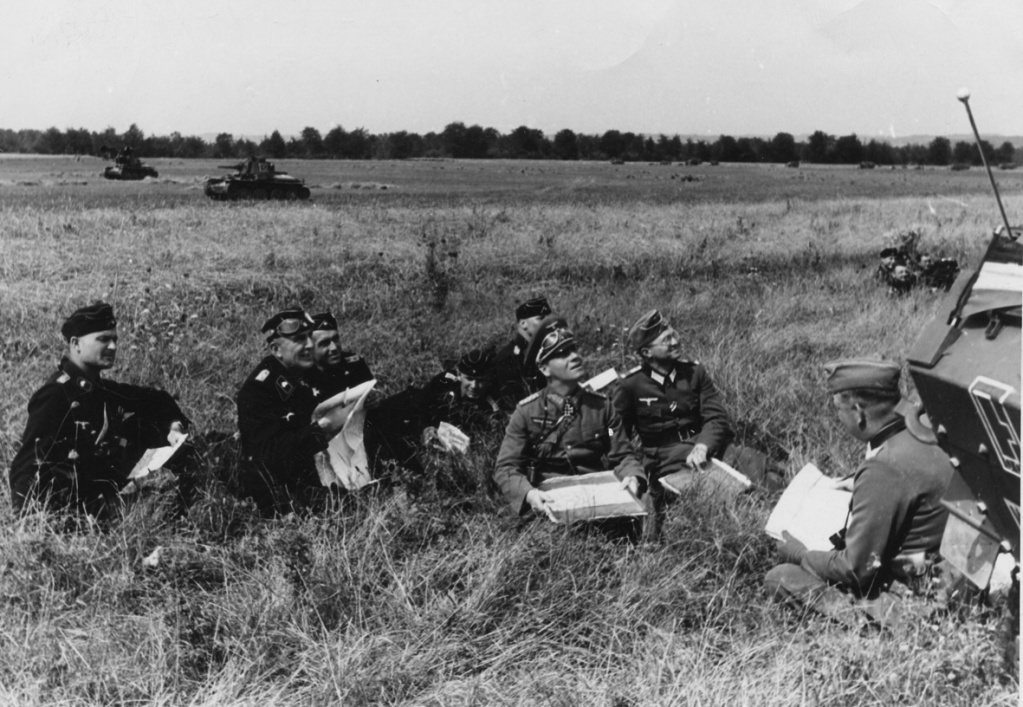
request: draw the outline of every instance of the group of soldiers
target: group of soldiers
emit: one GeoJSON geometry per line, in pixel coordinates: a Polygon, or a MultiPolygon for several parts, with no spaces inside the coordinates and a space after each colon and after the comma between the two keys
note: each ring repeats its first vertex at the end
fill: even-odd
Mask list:
{"type": "MultiPolygon", "coordinates": [[[[540,486],[546,478],[610,470],[648,509],[641,532],[644,540],[657,541],[667,498],[660,480],[668,475],[698,483],[711,458],[722,460],[747,476],[757,486],[770,490],[781,487],[784,472],[761,452],[735,444],[733,425],[709,373],[699,362],[685,359],[679,334],[657,309],[645,313],[629,328],[628,343],[641,363],[620,378],[610,397],[588,388],[585,361],[569,323],[541,296],[516,306],[514,338],[499,350],[472,350],[425,384],[392,396],[372,395],[365,402],[364,445],[375,476],[385,480],[388,468],[421,469],[420,454],[434,443],[443,422],[473,437],[504,431],[492,477],[514,515],[548,515],[554,500],[540,486]]],[[[840,425],[867,445],[866,460],[852,476],[839,482],[853,491],[848,516],[831,552],[809,551],[790,535],[779,542],[780,565],[766,577],[772,597],[814,605],[876,599],[896,584],[921,592],[935,560],[946,516],[939,500],[953,473],[948,459],[927,436],[914,430],[899,392],[899,365],[885,362],[849,360],[827,364],[827,385],[840,425]]],[[[98,303],[76,310],[61,326],[67,349],[56,370],[30,400],[26,429],[10,470],[11,499],[17,513],[39,508],[108,517],[119,507],[128,475],[143,453],[189,431],[190,421],[168,392],[109,381],[101,374],[115,364],[118,326],[111,305],[98,303]]],[[[343,349],[338,323],[330,313],[311,315],[298,308],[277,312],[261,326],[268,352],[243,381],[236,398],[241,452],[236,489],[268,516],[319,508],[346,490],[324,485],[315,460],[345,426],[353,406],[322,407],[320,403],[374,378],[364,358],[343,349]]],[[[178,475],[182,503],[188,504],[201,471],[186,444],[167,466],[178,475]]]]}

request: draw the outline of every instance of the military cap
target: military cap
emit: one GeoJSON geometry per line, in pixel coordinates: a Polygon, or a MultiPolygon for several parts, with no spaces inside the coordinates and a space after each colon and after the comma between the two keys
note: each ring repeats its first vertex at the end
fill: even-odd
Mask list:
{"type": "Polygon", "coordinates": [[[542,321],[532,339],[526,354],[526,362],[534,362],[538,365],[542,364],[567,347],[575,345],[574,333],[568,328],[567,321],[561,316],[549,316],[542,321]]]}
{"type": "Polygon", "coordinates": [[[324,312],[322,313],[312,315],[313,327],[312,327],[314,331],[333,331],[338,330],[338,326],[337,321],[333,315],[329,312],[324,312]]]}
{"type": "Polygon", "coordinates": [[[865,389],[898,392],[901,369],[899,365],[888,361],[851,359],[831,361],[824,366],[827,390],[833,394],[851,390],[865,389]]]}
{"type": "Polygon", "coordinates": [[[494,362],[494,353],[492,349],[484,350],[473,350],[461,356],[456,365],[456,370],[460,373],[471,378],[480,378],[486,376],[492,369],[494,362]]]}
{"type": "Polygon", "coordinates": [[[518,320],[526,319],[539,316],[544,317],[551,315],[552,311],[548,301],[545,297],[541,296],[526,301],[518,305],[515,311],[517,321],[518,320]]]}
{"type": "Polygon", "coordinates": [[[670,325],[657,309],[652,309],[641,316],[631,327],[628,334],[628,340],[631,347],[637,351],[647,346],[665,331],[669,329],[670,325]]]}
{"type": "Polygon", "coordinates": [[[268,334],[267,341],[271,341],[280,336],[293,336],[307,333],[311,331],[314,323],[311,317],[302,309],[290,309],[278,312],[264,322],[261,331],[268,334]]]}
{"type": "Polygon", "coordinates": [[[69,341],[73,337],[80,337],[92,333],[114,329],[117,324],[111,305],[98,301],[91,305],[77,309],[62,323],[61,332],[65,340],[69,341]]]}

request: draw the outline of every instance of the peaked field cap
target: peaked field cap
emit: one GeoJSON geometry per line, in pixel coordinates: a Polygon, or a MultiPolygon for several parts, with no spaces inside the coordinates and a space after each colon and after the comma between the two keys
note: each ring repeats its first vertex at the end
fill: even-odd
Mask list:
{"type": "Polygon", "coordinates": [[[329,311],[312,315],[313,327],[313,331],[333,331],[338,329],[338,324],[336,319],[329,311]]]}
{"type": "Polygon", "coordinates": [[[670,328],[670,324],[656,308],[645,313],[633,324],[628,333],[628,340],[631,347],[637,351],[648,345],[664,332],[670,328]]]}
{"type": "Polygon", "coordinates": [[[539,316],[543,318],[552,314],[552,310],[548,301],[545,296],[539,296],[528,300],[518,305],[515,311],[516,319],[520,320],[539,316]]]}
{"type": "Polygon", "coordinates": [[[63,323],[61,327],[61,332],[64,338],[69,341],[73,337],[78,337],[97,332],[113,329],[118,325],[110,304],[101,301],[97,301],[92,304],[75,310],[63,323]]]}
{"type": "Polygon", "coordinates": [[[575,339],[573,331],[568,327],[567,321],[564,317],[556,316],[549,316],[542,321],[532,339],[526,354],[526,362],[538,365],[548,360],[570,345],[575,345],[575,339]]]}
{"type": "Polygon", "coordinates": [[[827,391],[833,394],[851,390],[866,389],[898,392],[901,367],[893,362],[877,360],[846,359],[833,361],[824,365],[827,391]]]}
{"type": "Polygon", "coordinates": [[[303,309],[289,309],[278,312],[265,321],[261,328],[261,332],[268,334],[267,341],[271,341],[280,336],[292,336],[307,333],[313,329],[313,320],[303,309]]]}
{"type": "Polygon", "coordinates": [[[467,352],[460,357],[456,365],[456,370],[460,373],[471,378],[479,378],[488,374],[493,367],[494,359],[494,353],[492,349],[480,350],[477,349],[467,352]]]}

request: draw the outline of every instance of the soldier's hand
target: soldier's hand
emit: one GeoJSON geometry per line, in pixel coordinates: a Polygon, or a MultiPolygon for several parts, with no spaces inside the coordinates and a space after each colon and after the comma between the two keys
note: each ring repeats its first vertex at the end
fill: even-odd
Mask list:
{"type": "Polygon", "coordinates": [[[176,444],[179,439],[186,434],[183,423],[179,421],[173,421],[170,426],[170,430],[167,436],[168,443],[172,445],[176,444]]]}
{"type": "Polygon", "coordinates": [[[554,500],[547,493],[535,488],[529,491],[526,496],[526,501],[536,513],[546,515],[552,522],[557,523],[559,522],[553,512],[554,500]]]}
{"type": "Polygon", "coordinates": [[[787,531],[783,531],[782,536],[783,540],[779,541],[777,546],[779,559],[782,563],[800,564],[808,551],[805,545],[793,536],[787,531]]]}
{"type": "Polygon", "coordinates": [[[692,468],[698,469],[706,463],[708,458],[708,448],[706,444],[698,443],[692,449],[686,460],[686,464],[692,468]]]}
{"type": "Polygon", "coordinates": [[[635,496],[638,495],[640,487],[640,478],[632,475],[621,480],[621,488],[626,489],[635,496]]]}
{"type": "Polygon", "coordinates": [[[316,424],[330,436],[334,436],[342,429],[352,410],[352,406],[337,406],[327,411],[320,417],[316,420],[316,424]]]}

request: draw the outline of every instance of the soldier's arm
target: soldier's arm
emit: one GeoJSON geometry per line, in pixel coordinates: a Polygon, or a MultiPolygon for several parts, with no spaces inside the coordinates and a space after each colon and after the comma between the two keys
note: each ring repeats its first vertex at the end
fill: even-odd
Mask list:
{"type": "Polygon", "coordinates": [[[275,391],[259,385],[245,385],[238,395],[238,424],[245,450],[256,464],[277,476],[283,476],[282,480],[318,485],[319,481],[313,473],[311,461],[316,453],[326,449],[329,439],[316,423],[303,419],[298,425],[285,417],[286,413],[274,398],[275,391]]]}
{"type": "Polygon", "coordinates": [[[610,441],[610,448],[607,455],[609,461],[613,466],[619,479],[624,479],[630,477],[638,477],[641,481],[640,492],[647,481],[642,462],[642,456],[635,443],[626,431],[625,426],[614,405],[609,403],[605,408],[605,421],[611,434],[610,441]]]}
{"type": "Polygon", "coordinates": [[[23,507],[38,476],[40,492],[45,493],[55,482],[59,484],[63,480],[69,484],[75,478],[76,444],[76,428],[72,414],[72,403],[63,387],[57,384],[48,384],[35,393],[28,404],[28,420],[22,440],[22,445],[11,466],[10,481],[13,505],[18,511],[23,507]]]}
{"type": "Polygon", "coordinates": [[[116,396],[126,409],[133,411],[140,417],[144,424],[139,426],[144,436],[143,442],[148,447],[158,447],[167,444],[167,435],[173,423],[179,422],[183,431],[187,431],[191,422],[171,394],[163,390],[122,383],[108,381],[104,384],[112,396],[116,396]]]}
{"type": "Polygon", "coordinates": [[[494,480],[509,504],[513,513],[520,516],[527,509],[526,494],[534,488],[528,481],[527,470],[531,448],[527,424],[527,417],[523,408],[519,406],[512,415],[507,427],[495,464],[494,480]]]}
{"type": "Polygon", "coordinates": [[[721,396],[710,376],[702,366],[696,366],[694,370],[694,384],[699,396],[701,423],[701,429],[694,442],[705,444],[712,455],[720,454],[731,440],[734,435],[729,417],[721,396]]]}
{"type": "Polygon", "coordinates": [[[626,385],[625,381],[620,381],[613,395],[613,404],[616,411],[621,419],[626,435],[631,438],[635,431],[636,426],[635,403],[635,395],[629,386],[626,385]]]}
{"type": "Polygon", "coordinates": [[[801,565],[821,578],[865,591],[886,562],[890,561],[898,549],[889,546],[899,541],[897,535],[908,517],[910,499],[906,491],[902,475],[887,465],[875,460],[867,461],[857,477],[853,492],[845,541],[846,549],[835,551],[808,551],[801,565]]]}

